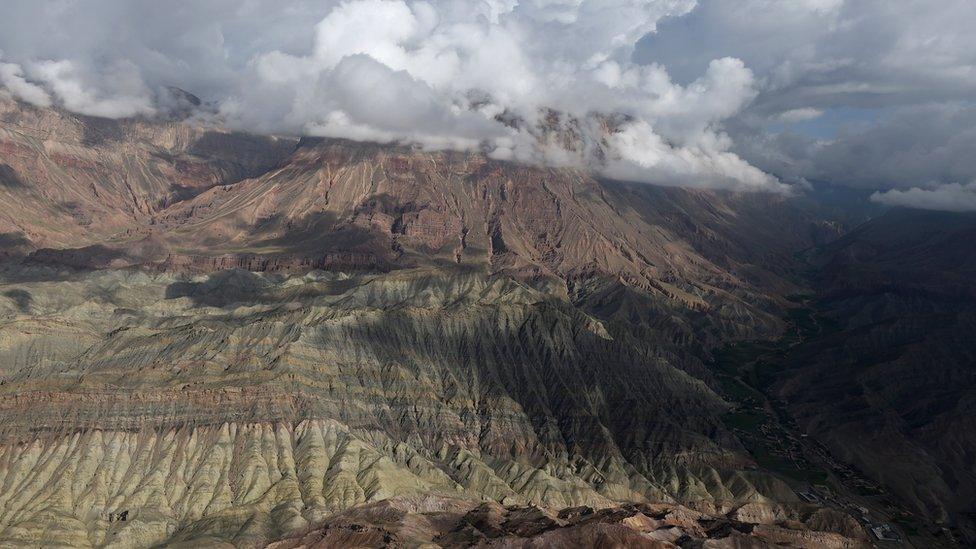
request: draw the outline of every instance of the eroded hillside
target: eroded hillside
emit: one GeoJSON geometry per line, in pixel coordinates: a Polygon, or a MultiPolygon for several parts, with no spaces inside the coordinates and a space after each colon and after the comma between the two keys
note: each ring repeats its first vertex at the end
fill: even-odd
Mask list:
{"type": "Polygon", "coordinates": [[[198,532],[248,545],[311,526],[342,509],[395,496],[433,494],[562,508],[581,505],[605,507],[617,501],[680,501],[711,513],[736,512],[774,518],[799,505],[794,492],[780,480],[750,468],[751,460],[717,418],[728,405],[678,360],[678,347],[668,341],[637,343],[571,304],[511,279],[458,269],[422,269],[354,276],[320,273],[288,277],[234,270],[190,278],[126,271],[66,274],[36,267],[4,272],[23,303],[7,303],[0,332],[4,415],[2,536],[8,543],[143,546],[198,532]],[[124,526],[112,519],[126,512],[124,526]]]}
{"type": "Polygon", "coordinates": [[[341,141],[256,138],[151,119],[111,123],[10,103],[3,105],[3,167],[0,284],[0,540],[7,545],[144,547],[167,543],[260,545],[330,535],[336,523],[368,529],[396,523],[398,543],[557,543],[567,535],[620,535],[640,546],[672,546],[684,538],[715,547],[771,544],[858,546],[867,534],[844,510],[802,501],[798,481],[762,467],[726,420],[740,406],[711,370],[712,351],[731,340],[776,340],[788,325],[789,296],[805,287],[796,253],[836,233],[836,226],[801,211],[787,197],[683,190],[598,180],[580,170],[539,168],[493,161],[477,153],[448,153],[341,141]],[[580,505],[600,510],[598,525],[554,514],[580,505]],[[527,530],[488,528],[498,516],[526,517],[527,530]],[[463,521],[476,508],[494,517],[475,534],[463,521]],[[668,504],[633,520],[636,504],[668,504]]]}

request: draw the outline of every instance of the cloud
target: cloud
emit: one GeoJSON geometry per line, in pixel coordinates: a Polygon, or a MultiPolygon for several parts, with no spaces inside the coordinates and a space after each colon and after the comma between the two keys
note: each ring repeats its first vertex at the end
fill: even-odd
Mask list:
{"type": "Polygon", "coordinates": [[[970,0],[949,0],[935,4],[921,0],[793,1],[743,0],[735,2],[701,0],[697,8],[685,16],[661,20],[656,33],[647,35],[635,48],[637,61],[664,63],[677,81],[689,81],[716,56],[725,55],[739,59],[756,74],[756,98],[722,125],[733,144],[730,150],[755,167],[789,182],[818,181],[867,189],[906,189],[929,182],[947,183],[976,180],[976,169],[971,152],[976,106],[976,35],[971,30],[976,21],[976,13],[970,0]]]}
{"type": "Polygon", "coordinates": [[[99,71],[97,75],[98,86],[86,81],[86,75],[70,60],[35,62],[30,67],[30,74],[37,82],[42,83],[67,109],[85,115],[109,118],[123,118],[141,115],[155,114],[154,99],[142,81],[135,67],[125,63],[119,63],[99,71]]]}
{"type": "Polygon", "coordinates": [[[818,118],[824,114],[824,110],[807,107],[788,110],[778,114],[775,119],[785,123],[793,123],[809,121],[818,118]]]}
{"type": "Polygon", "coordinates": [[[32,22],[32,33],[0,22],[0,45],[14,54],[18,67],[6,70],[4,84],[16,93],[87,115],[116,118],[151,115],[166,108],[166,86],[179,86],[213,103],[220,122],[238,129],[417,143],[424,147],[481,150],[498,159],[589,167],[610,176],[668,184],[778,190],[783,186],[734,155],[721,123],[744,108],[756,95],[754,74],[739,60],[718,55],[690,85],[676,84],[663,64],[638,64],[631,60],[635,44],[665,17],[680,17],[696,7],[695,0],[493,0],[484,2],[377,0],[290,4],[283,15],[275,2],[255,0],[242,6],[223,0],[198,3],[197,10],[163,9],[147,0],[122,4],[95,0],[83,7],[72,2],[15,2],[5,10],[32,22]],[[49,28],[49,40],[39,39],[49,28]]]}
{"type": "Polygon", "coordinates": [[[976,34],[971,32],[976,16],[971,0],[946,0],[937,4],[923,0],[783,0],[775,2],[768,0],[701,0],[697,8],[684,17],[668,18],[638,44],[635,54],[639,61],[664,63],[679,81],[690,80],[714,57],[731,56],[743,60],[762,80],[762,91],[750,108],[752,114],[772,116],[795,109],[851,107],[872,108],[913,105],[927,102],[971,99],[976,88],[976,72],[972,68],[976,59],[976,34]]]}
{"type": "Polygon", "coordinates": [[[676,147],[667,143],[643,123],[636,123],[610,138],[612,155],[604,170],[608,176],[623,180],[638,180],[650,177],[669,185],[704,188],[726,188],[742,191],[773,191],[789,193],[790,189],[775,178],[750,165],[737,156],[724,151],[724,146],[694,146],[676,147]]]}
{"type": "Polygon", "coordinates": [[[976,182],[965,185],[954,183],[938,185],[934,187],[926,189],[915,187],[905,190],[892,190],[884,192],[876,192],[871,195],[871,200],[875,202],[890,206],[900,206],[921,209],[959,212],[976,211],[976,182]]]}
{"type": "Polygon", "coordinates": [[[761,128],[735,126],[729,129],[735,137],[734,151],[754,165],[787,181],[805,179],[864,189],[907,189],[933,183],[950,183],[976,180],[976,155],[972,154],[976,136],[976,105],[964,102],[949,102],[886,109],[868,121],[852,120],[839,126],[835,135],[826,138],[807,135],[791,130],[775,133],[766,132],[761,128]]]}
{"type": "Polygon", "coordinates": [[[17,64],[0,62],[0,84],[13,94],[17,98],[35,106],[42,107],[48,107],[52,104],[50,96],[41,86],[29,82],[25,79],[24,72],[21,66],[17,64]]]}
{"type": "Polygon", "coordinates": [[[737,59],[723,58],[713,61],[701,77],[686,87],[673,83],[662,65],[640,66],[630,60],[634,43],[646,32],[652,32],[660,17],[681,15],[695,5],[689,2],[534,2],[482,5],[482,11],[465,9],[451,2],[434,3],[391,0],[361,0],[340,4],[316,25],[312,47],[300,54],[270,51],[249,61],[249,89],[223,105],[221,112],[228,124],[274,131],[299,131],[307,134],[385,141],[412,141],[431,148],[485,149],[495,158],[591,167],[611,176],[668,184],[782,190],[774,178],[757,173],[728,150],[729,144],[717,130],[722,120],[736,113],[755,96],[753,74],[737,59]],[[581,122],[595,116],[625,115],[609,135],[607,127],[581,122]],[[267,113],[268,97],[286,97],[285,106],[267,113]],[[553,111],[561,114],[560,128],[545,128],[553,111]],[[636,143],[659,144],[651,154],[636,143]],[[564,143],[571,134],[578,143],[564,143]],[[604,162],[610,147],[610,165],[604,162]]]}
{"type": "Polygon", "coordinates": [[[498,159],[590,167],[608,176],[674,185],[779,191],[784,183],[822,180],[864,188],[905,190],[928,181],[945,184],[976,179],[969,152],[976,105],[976,18],[971,1],[875,0],[426,0],[206,0],[178,6],[148,0],[116,1],[9,0],[0,10],[1,84],[23,100],[105,117],[152,116],[174,109],[167,86],[176,86],[199,96],[220,123],[239,129],[417,143],[424,147],[481,150],[498,159]],[[843,120],[855,111],[875,113],[863,120],[843,120]]]}

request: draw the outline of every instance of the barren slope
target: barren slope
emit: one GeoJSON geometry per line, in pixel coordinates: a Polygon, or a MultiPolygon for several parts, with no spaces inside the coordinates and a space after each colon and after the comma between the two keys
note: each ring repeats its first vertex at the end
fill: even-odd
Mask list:
{"type": "Polygon", "coordinates": [[[490,277],[465,269],[425,269],[352,277],[322,274],[286,277],[227,271],[185,280],[122,270],[64,276],[46,269],[8,271],[5,292],[21,296],[21,302],[6,301],[0,336],[0,362],[4,365],[2,390],[4,511],[0,520],[6,540],[31,539],[43,524],[49,536],[60,528],[98,544],[109,513],[129,512],[127,544],[161,540],[163,535],[229,513],[241,522],[258,515],[274,533],[307,524],[345,507],[406,493],[436,493],[535,503],[557,508],[583,504],[604,506],[614,501],[682,500],[725,512],[747,501],[796,501],[792,491],[771,477],[745,470],[751,461],[717,419],[726,404],[702,382],[672,363],[676,348],[665,341],[637,345],[569,304],[505,277],[490,277]]]}
{"type": "Polygon", "coordinates": [[[251,136],[198,128],[179,123],[131,120],[122,121],[88,118],[53,109],[38,109],[11,100],[0,90],[0,235],[6,235],[6,242],[22,241],[28,249],[37,247],[76,248],[94,245],[111,236],[133,234],[149,217],[171,203],[189,197],[215,185],[232,183],[272,168],[294,148],[295,140],[251,136]]]}

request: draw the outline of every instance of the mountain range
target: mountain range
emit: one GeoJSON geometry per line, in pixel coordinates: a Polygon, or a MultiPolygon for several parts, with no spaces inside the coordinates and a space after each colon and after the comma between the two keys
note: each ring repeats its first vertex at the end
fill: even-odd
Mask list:
{"type": "Polygon", "coordinates": [[[493,160],[478,152],[429,151],[405,145],[253,135],[170,120],[89,118],[54,108],[39,108],[0,98],[0,545],[84,547],[211,546],[274,547],[448,546],[767,547],[866,547],[886,536],[917,548],[976,543],[976,376],[975,215],[894,209],[866,220],[784,195],[687,189],[605,180],[582,169],[531,166],[493,160]]]}

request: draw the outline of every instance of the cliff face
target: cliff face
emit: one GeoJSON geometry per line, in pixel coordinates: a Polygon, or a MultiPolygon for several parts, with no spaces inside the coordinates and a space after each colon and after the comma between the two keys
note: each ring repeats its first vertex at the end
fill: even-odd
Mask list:
{"type": "MultiPolygon", "coordinates": [[[[731,406],[706,365],[709,350],[728,340],[776,337],[783,329],[784,296],[798,290],[793,253],[815,241],[824,227],[778,197],[679,190],[599,181],[580,171],[519,166],[486,160],[478,154],[440,153],[350,142],[254,138],[153,121],[103,122],[3,103],[4,170],[0,287],[0,542],[11,545],[138,547],[169,542],[259,545],[324,528],[335,514],[397,496],[447,498],[438,512],[466,513],[484,499],[512,506],[611,508],[618,502],[670,502],[694,507],[711,521],[775,525],[804,535],[770,530],[780,542],[853,542],[863,533],[834,521],[804,523],[813,512],[778,475],[762,470],[722,419],[731,406]]],[[[715,537],[734,547],[747,532],[724,527],[715,537]]],[[[448,535],[458,523],[445,523],[424,536],[448,535]]],[[[707,537],[696,519],[686,525],[701,540],[707,537]]]]}

